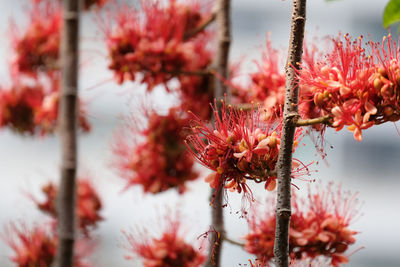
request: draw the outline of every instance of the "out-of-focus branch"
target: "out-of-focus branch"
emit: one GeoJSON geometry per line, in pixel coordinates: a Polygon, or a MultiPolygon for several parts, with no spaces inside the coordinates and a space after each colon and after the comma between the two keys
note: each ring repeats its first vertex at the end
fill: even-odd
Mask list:
{"type": "Polygon", "coordinates": [[[61,141],[61,181],[58,196],[57,215],[58,213],[58,234],[59,240],[56,258],[53,266],[58,267],[73,267],[74,263],[75,220],[76,171],[77,167],[77,140],[76,136],[77,118],[78,72],[78,48],[80,0],[65,0],[63,13],[64,25],[62,34],[61,53],[61,69],[62,73],[61,82],[61,91],[59,113],[59,133],[61,141]]]}
{"type": "Polygon", "coordinates": [[[245,245],[246,244],[233,240],[226,236],[224,236],[224,240],[231,244],[242,247],[242,249],[245,245]]]}
{"type": "Polygon", "coordinates": [[[191,30],[186,33],[185,34],[183,39],[186,40],[191,38],[195,36],[199,33],[206,29],[214,20],[215,22],[216,17],[216,13],[214,11],[207,20],[205,20],[202,24],[195,28],[191,30]]]}

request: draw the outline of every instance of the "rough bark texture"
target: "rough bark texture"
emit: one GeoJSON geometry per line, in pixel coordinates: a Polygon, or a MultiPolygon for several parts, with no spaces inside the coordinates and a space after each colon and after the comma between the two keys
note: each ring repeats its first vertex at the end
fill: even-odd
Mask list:
{"type": "Polygon", "coordinates": [[[288,56],[285,68],[286,74],[286,85],[285,100],[283,118],[283,125],[279,155],[277,164],[278,184],[276,215],[276,228],[274,249],[275,261],[276,266],[283,267],[289,266],[289,229],[291,213],[291,180],[292,160],[293,144],[295,131],[296,127],[295,122],[298,116],[297,110],[299,82],[296,76],[296,72],[294,68],[299,68],[302,58],[305,20],[306,16],[306,0],[293,0],[293,6],[291,22],[291,30],[288,56]]]}
{"type": "Polygon", "coordinates": [[[78,57],[79,14],[79,0],[64,0],[64,9],[63,13],[64,19],[64,25],[62,34],[61,51],[62,76],[61,81],[61,91],[59,113],[59,131],[61,143],[62,158],[61,167],[61,181],[58,196],[58,226],[59,244],[54,267],[73,267],[75,230],[75,206],[76,184],[77,154],[77,142],[76,138],[77,118],[78,57]]]}
{"type": "MultiPolygon", "coordinates": [[[[229,51],[231,39],[230,7],[230,0],[218,0],[216,3],[216,15],[218,44],[214,65],[215,71],[224,78],[228,79],[228,65],[229,51]]],[[[225,234],[223,214],[223,201],[224,189],[222,188],[219,190],[211,190],[211,198],[215,198],[212,210],[212,225],[219,235],[214,235],[212,241],[209,253],[209,257],[206,266],[209,267],[214,266],[218,267],[221,266],[221,252],[225,234]]],[[[215,81],[214,86],[214,96],[217,100],[218,109],[220,109],[221,102],[219,100],[223,98],[225,93],[229,94],[226,86],[222,80],[218,78],[214,78],[215,81]]]]}

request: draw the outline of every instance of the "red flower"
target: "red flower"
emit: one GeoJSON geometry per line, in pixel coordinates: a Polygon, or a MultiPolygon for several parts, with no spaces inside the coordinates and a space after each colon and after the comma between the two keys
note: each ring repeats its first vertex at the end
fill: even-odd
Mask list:
{"type": "Polygon", "coordinates": [[[157,193],[165,191],[171,188],[177,188],[180,194],[186,190],[185,183],[197,178],[198,174],[193,168],[194,163],[193,159],[188,152],[183,142],[182,129],[186,124],[188,120],[182,118],[182,114],[177,110],[172,108],[167,115],[163,116],[153,111],[147,114],[149,126],[142,131],[137,130],[137,124],[130,134],[125,136],[122,134],[118,136],[114,148],[114,152],[117,157],[114,164],[119,171],[121,176],[128,181],[127,186],[135,185],[142,185],[145,192],[153,193],[157,193]],[[132,139],[139,135],[145,139],[139,144],[132,139]]]}
{"type": "Polygon", "coordinates": [[[33,6],[30,12],[29,17],[30,21],[27,30],[21,35],[16,34],[16,29],[12,29],[12,43],[15,53],[12,63],[12,74],[17,76],[20,72],[32,76],[36,76],[38,71],[43,71],[50,72],[59,68],[58,64],[61,29],[62,25],[62,10],[60,4],[56,1],[34,1],[33,6]]]}
{"type": "MultiPolygon", "coordinates": [[[[78,179],[77,194],[77,201],[76,212],[78,221],[78,225],[80,229],[81,229],[85,236],[88,236],[90,228],[96,227],[99,221],[104,220],[99,213],[102,207],[102,204],[99,196],[93,187],[90,181],[86,179],[78,179]]],[[[42,203],[34,199],[40,210],[48,214],[57,219],[56,204],[56,199],[58,192],[58,188],[51,182],[46,185],[42,187],[42,192],[45,194],[46,198],[42,203]]]]}
{"type": "MultiPolygon", "coordinates": [[[[177,221],[170,221],[166,231],[162,235],[160,238],[154,238],[143,241],[139,241],[133,234],[126,234],[126,237],[129,243],[128,249],[133,253],[143,258],[143,267],[198,267],[205,261],[205,257],[201,252],[196,250],[193,246],[185,241],[182,236],[179,235],[179,231],[180,223],[177,221]]],[[[145,237],[149,238],[147,234],[145,237]]]]}
{"type": "MultiPolygon", "coordinates": [[[[6,235],[4,238],[15,254],[9,258],[19,267],[50,267],[52,264],[55,257],[58,243],[58,239],[51,227],[45,224],[37,225],[30,229],[25,225],[23,224],[19,227],[12,223],[6,230],[6,235]]],[[[74,263],[74,267],[89,267],[92,266],[83,259],[91,252],[84,247],[78,242],[75,248],[76,251],[74,263]]]]}
{"type": "Polygon", "coordinates": [[[116,24],[112,31],[109,27],[105,30],[108,48],[111,61],[109,68],[114,71],[118,82],[122,83],[126,80],[135,80],[136,74],[141,73],[143,77],[142,82],[147,84],[150,91],[155,85],[162,83],[164,84],[182,72],[188,72],[201,70],[211,62],[211,55],[207,48],[209,34],[199,34],[189,39],[188,34],[211,16],[209,11],[203,11],[198,1],[189,1],[182,3],[175,0],[170,0],[168,6],[164,6],[160,1],[153,2],[141,1],[142,8],[138,11],[126,6],[116,12],[116,24]]]}
{"type": "MultiPolygon", "coordinates": [[[[331,183],[325,191],[319,188],[318,192],[314,193],[309,189],[308,199],[299,198],[295,193],[293,194],[291,223],[289,233],[289,247],[291,259],[296,260],[309,259],[313,260],[321,256],[330,259],[331,264],[335,267],[348,262],[348,257],[344,254],[347,250],[349,245],[353,244],[355,241],[354,235],[358,233],[348,228],[356,213],[355,209],[357,204],[356,195],[352,195],[347,192],[343,193],[340,186],[335,193],[332,189],[331,183]]],[[[258,256],[259,260],[268,265],[273,257],[273,251],[275,231],[275,212],[270,208],[264,217],[258,217],[259,212],[255,212],[249,219],[249,224],[250,232],[243,238],[246,240],[245,249],[249,252],[258,256]]]]}
{"type": "MultiPolygon", "coordinates": [[[[251,194],[251,190],[247,184],[245,179],[251,179],[257,182],[266,181],[265,185],[266,189],[271,190],[275,189],[276,181],[275,166],[277,161],[280,144],[281,124],[274,124],[271,122],[265,122],[260,119],[260,114],[259,110],[252,110],[247,113],[243,111],[234,109],[230,106],[226,106],[222,100],[221,107],[221,113],[217,112],[217,102],[214,107],[215,127],[210,123],[207,124],[194,115],[194,124],[191,128],[192,133],[187,138],[187,142],[188,146],[200,162],[208,168],[216,172],[205,179],[210,183],[210,186],[217,189],[228,188],[232,191],[242,192],[251,194]]],[[[298,128],[295,138],[295,147],[302,131],[298,128]]],[[[297,162],[294,166],[298,166],[297,162]]]]}

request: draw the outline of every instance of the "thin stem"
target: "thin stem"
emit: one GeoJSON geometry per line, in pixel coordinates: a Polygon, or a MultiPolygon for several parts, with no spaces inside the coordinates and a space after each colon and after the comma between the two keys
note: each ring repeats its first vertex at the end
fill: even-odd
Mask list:
{"type": "Polygon", "coordinates": [[[297,127],[306,126],[310,126],[318,124],[329,124],[330,120],[331,122],[332,117],[328,115],[325,116],[317,118],[309,119],[299,119],[295,122],[297,127]]]}
{"type": "Polygon", "coordinates": [[[206,29],[216,18],[216,14],[214,11],[207,20],[206,20],[200,25],[194,29],[186,33],[185,34],[183,39],[186,40],[191,38],[195,36],[199,33],[206,29]]]}
{"type": "Polygon", "coordinates": [[[283,115],[283,121],[281,139],[281,144],[277,164],[278,182],[276,212],[276,227],[274,248],[275,264],[279,267],[289,267],[289,229],[291,213],[291,181],[292,159],[294,137],[296,126],[296,120],[298,117],[299,80],[295,72],[299,70],[302,57],[302,52],[306,14],[306,0],[293,0],[293,7],[292,11],[290,41],[287,60],[285,69],[286,73],[286,80],[285,101],[283,115]]]}
{"type": "Polygon", "coordinates": [[[80,0],[65,0],[63,13],[64,25],[62,33],[61,54],[62,73],[61,78],[61,91],[59,113],[59,131],[61,142],[62,159],[61,168],[61,181],[58,196],[57,210],[58,218],[58,231],[59,243],[56,258],[54,264],[55,267],[72,267],[74,260],[75,220],[76,171],[77,167],[77,141],[76,137],[77,117],[78,72],[78,45],[80,4],[80,0]]]}
{"type": "Polygon", "coordinates": [[[191,71],[183,70],[175,70],[171,71],[163,70],[158,71],[157,73],[162,72],[170,74],[175,76],[179,75],[194,76],[200,76],[211,75],[213,71],[205,69],[207,70],[195,70],[191,71]]]}
{"type": "Polygon", "coordinates": [[[231,244],[242,247],[242,249],[245,245],[246,244],[233,240],[226,236],[224,236],[224,240],[231,244]]]}
{"type": "MultiPolygon", "coordinates": [[[[230,7],[230,0],[216,0],[216,17],[215,17],[217,24],[217,48],[215,62],[214,61],[215,71],[224,79],[217,79],[214,75],[214,96],[217,100],[222,99],[224,95],[229,93],[225,84],[223,81],[228,79],[228,65],[229,51],[231,39],[230,7]]],[[[210,248],[208,260],[205,266],[209,267],[213,266],[217,267],[221,267],[221,252],[225,234],[223,212],[223,200],[224,191],[222,187],[218,190],[211,190],[211,196],[214,200],[212,210],[212,224],[215,230],[218,234],[214,235],[213,244],[210,248]]],[[[221,108],[221,101],[217,101],[218,105],[219,112],[221,108]]]]}

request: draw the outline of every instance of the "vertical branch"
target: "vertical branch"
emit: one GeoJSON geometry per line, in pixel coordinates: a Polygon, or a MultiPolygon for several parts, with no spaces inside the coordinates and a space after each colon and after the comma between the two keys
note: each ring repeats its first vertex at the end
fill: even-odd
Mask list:
{"type": "Polygon", "coordinates": [[[291,29],[288,56],[285,68],[286,74],[286,86],[281,143],[277,165],[278,183],[276,214],[276,228],[274,249],[275,261],[276,266],[283,267],[289,266],[289,231],[291,212],[291,177],[292,163],[293,143],[296,126],[295,121],[298,115],[298,103],[299,81],[297,77],[295,68],[299,70],[302,57],[305,21],[306,17],[306,0],[293,0],[293,5],[291,21],[291,29]]]}
{"type": "Polygon", "coordinates": [[[61,91],[59,113],[59,131],[61,142],[62,159],[61,166],[61,181],[58,196],[58,230],[59,242],[55,265],[57,267],[73,267],[74,254],[75,222],[76,169],[77,167],[77,142],[76,138],[77,116],[78,67],[78,46],[79,24],[79,0],[63,0],[64,8],[63,13],[64,19],[64,23],[62,35],[61,52],[62,75],[61,76],[61,91]]]}
{"type": "MultiPolygon", "coordinates": [[[[217,47],[216,56],[214,64],[215,71],[224,79],[228,79],[228,65],[229,51],[231,39],[230,7],[230,0],[218,0],[216,4],[217,42],[217,47]]],[[[208,267],[213,266],[220,267],[222,245],[225,233],[224,225],[223,210],[224,188],[220,188],[219,190],[211,190],[211,198],[215,198],[212,209],[212,225],[219,235],[214,235],[212,245],[210,248],[208,261],[206,265],[208,267]]],[[[221,107],[221,103],[219,100],[223,98],[224,94],[229,92],[223,80],[214,77],[214,97],[217,99],[218,111],[221,107]]]]}

